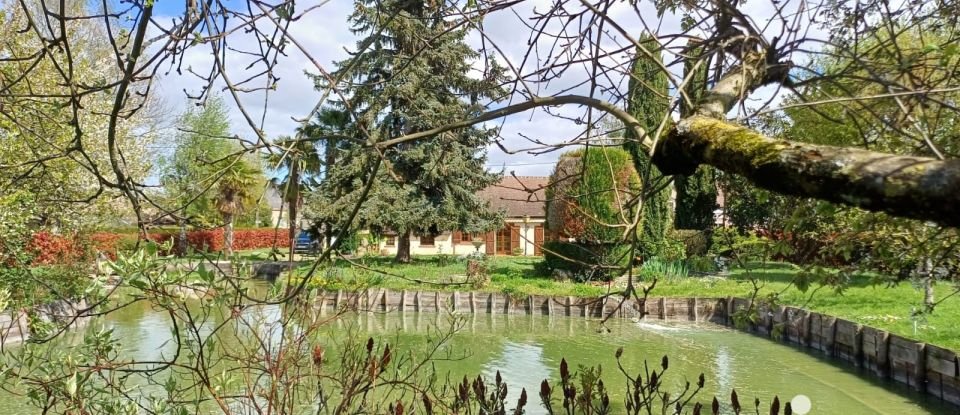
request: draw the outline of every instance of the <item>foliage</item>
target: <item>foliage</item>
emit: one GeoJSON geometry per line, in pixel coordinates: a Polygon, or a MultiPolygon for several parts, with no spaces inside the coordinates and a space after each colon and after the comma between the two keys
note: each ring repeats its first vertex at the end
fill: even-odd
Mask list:
{"type": "Polygon", "coordinates": [[[708,256],[690,256],[685,261],[688,270],[692,273],[707,274],[711,274],[721,270],[716,258],[708,256]]]}
{"type": "Polygon", "coordinates": [[[684,257],[704,256],[709,252],[711,245],[711,232],[698,230],[684,229],[674,230],[671,236],[672,238],[681,242],[684,247],[684,257]]]}
{"type": "Polygon", "coordinates": [[[586,244],[607,244],[623,240],[623,227],[632,217],[630,205],[639,185],[639,178],[633,166],[630,154],[620,148],[590,147],[562,155],[550,179],[552,185],[547,188],[547,230],[556,236],[569,237],[586,244]]]}
{"type": "MultiPolygon", "coordinates": [[[[115,63],[119,54],[129,54],[130,42],[128,34],[117,25],[110,28],[112,42],[106,41],[107,31],[100,19],[69,19],[63,26],[43,24],[48,32],[43,39],[31,34],[43,31],[23,30],[34,25],[45,15],[36,0],[21,2],[3,2],[0,11],[0,54],[6,59],[0,70],[4,85],[0,98],[0,171],[0,193],[9,194],[20,192],[29,193],[35,202],[37,226],[75,228],[131,220],[134,215],[124,195],[117,187],[104,185],[103,180],[117,181],[111,174],[111,149],[105,137],[111,124],[115,127],[114,151],[117,157],[122,157],[125,174],[131,182],[146,183],[156,158],[155,145],[159,140],[159,111],[161,103],[156,94],[146,93],[151,81],[135,80],[128,91],[127,104],[141,109],[112,119],[109,114],[115,98],[113,94],[100,92],[98,88],[123,76],[115,63]],[[52,39],[71,44],[69,52],[45,53],[52,39]],[[120,47],[115,53],[111,43],[120,47]]],[[[65,7],[64,15],[79,16],[89,12],[90,2],[73,1],[57,3],[65,7]]]]}
{"type": "MultiPolygon", "coordinates": [[[[706,230],[712,228],[715,222],[714,212],[717,207],[717,185],[716,181],[717,171],[709,166],[698,166],[692,175],[674,175],[674,186],[676,190],[674,224],[675,229],[685,229],[706,230]]],[[[689,86],[685,91],[690,100],[681,99],[681,118],[690,116],[699,100],[706,94],[709,65],[709,57],[703,58],[705,46],[698,44],[695,39],[688,47],[686,59],[684,61],[684,78],[689,80],[689,86]]]]}
{"type": "Polygon", "coordinates": [[[543,262],[547,271],[551,272],[558,270],[570,274],[571,279],[576,282],[597,281],[608,281],[620,275],[624,269],[632,263],[631,253],[633,249],[628,245],[620,244],[594,245],[557,241],[550,241],[545,243],[543,247],[544,257],[543,262]]]}
{"type": "MultiPolygon", "coordinates": [[[[386,140],[474,116],[483,109],[478,100],[499,100],[504,92],[500,87],[504,70],[469,47],[465,41],[467,31],[462,28],[450,28],[441,16],[455,7],[442,2],[425,4],[398,1],[378,2],[358,1],[350,20],[353,32],[364,37],[358,42],[357,51],[348,60],[336,63],[339,69],[333,74],[345,83],[345,95],[350,96],[350,108],[357,116],[346,130],[346,135],[361,138],[361,142],[386,140]],[[477,58],[485,65],[482,77],[468,76],[477,58]],[[384,13],[393,16],[384,21],[384,13]],[[392,76],[402,71],[402,76],[392,76]]],[[[469,127],[390,147],[381,156],[352,141],[339,155],[340,160],[324,182],[323,197],[332,202],[320,216],[328,222],[342,222],[364,192],[366,180],[375,174],[376,181],[359,213],[358,226],[379,230],[389,229],[400,234],[397,261],[409,262],[409,234],[435,234],[447,230],[479,231],[493,228],[501,219],[476,192],[498,181],[499,175],[486,172],[484,146],[497,133],[495,129],[469,127]],[[378,163],[382,156],[385,164],[376,172],[371,172],[371,166],[378,163]]],[[[316,76],[317,88],[329,86],[326,77],[316,76]]]]}
{"type": "Polygon", "coordinates": [[[713,227],[715,223],[714,212],[717,208],[717,199],[716,170],[706,166],[700,166],[692,175],[686,176],[679,175],[675,177],[675,185],[677,194],[676,201],[675,228],[680,229],[706,230],[713,227]]]}
{"type": "Polygon", "coordinates": [[[809,209],[809,202],[795,198],[781,195],[759,188],[749,183],[741,177],[727,174],[723,174],[719,176],[718,184],[724,195],[723,215],[726,221],[741,231],[756,230],[763,230],[770,231],[781,230],[786,226],[786,222],[797,208],[809,209]]]}
{"type": "Polygon", "coordinates": [[[33,195],[27,192],[15,192],[0,198],[0,290],[4,295],[4,310],[8,307],[31,307],[65,298],[74,299],[83,297],[90,282],[89,276],[90,252],[76,235],[64,236],[45,231],[37,231],[33,228],[39,209],[35,206],[33,195]]]}
{"type": "MultiPolygon", "coordinates": [[[[234,249],[239,250],[246,250],[275,247],[288,247],[290,242],[287,232],[279,231],[274,228],[256,228],[254,229],[238,229],[234,231],[234,249]]],[[[87,237],[90,241],[90,247],[97,252],[105,253],[110,259],[115,259],[119,253],[129,253],[133,252],[137,237],[135,234],[121,234],[105,232],[96,232],[87,237]]],[[[224,247],[224,229],[218,228],[207,230],[198,230],[186,232],[188,249],[194,252],[207,253],[221,251],[224,247]]],[[[163,230],[148,233],[148,240],[160,244],[174,241],[180,236],[177,230],[163,230]]],[[[76,249],[71,246],[67,249],[76,249]]]]}
{"type": "Polygon", "coordinates": [[[642,279],[649,281],[655,279],[663,279],[667,281],[671,281],[688,276],[689,272],[686,262],[683,260],[665,260],[658,257],[654,257],[646,260],[641,267],[639,275],[642,279]]]}
{"type": "Polygon", "coordinates": [[[490,262],[485,254],[480,252],[474,252],[466,256],[466,281],[473,289],[480,289],[489,285],[490,281],[490,262]]]}
{"type": "MultiPolygon", "coordinates": [[[[655,141],[666,135],[670,128],[668,78],[666,73],[661,70],[662,65],[661,46],[655,37],[644,33],[637,42],[654,56],[650,58],[637,47],[636,56],[631,71],[627,96],[627,109],[642,125],[647,134],[647,139],[655,141]]],[[[672,186],[666,185],[666,179],[651,161],[646,149],[642,146],[632,129],[627,131],[623,145],[632,158],[634,166],[640,177],[641,187],[644,194],[642,225],[640,234],[641,254],[645,257],[660,255],[658,242],[665,237],[672,223],[669,202],[672,186]]]]}

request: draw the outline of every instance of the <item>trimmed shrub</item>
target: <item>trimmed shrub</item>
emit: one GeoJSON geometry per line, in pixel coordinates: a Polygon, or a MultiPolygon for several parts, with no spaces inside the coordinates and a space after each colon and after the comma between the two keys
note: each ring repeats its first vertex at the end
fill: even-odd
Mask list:
{"type": "MultiPolygon", "coordinates": [[[[234,230],[234,237],[233,250],[246,250],[272,247],[283,248],[290,246],[290,240],[287,229],[261,228],[263,229],[246,229],[234,230]]],[[[187,232],[187,246],[195,252],[216,252],[224,249],[224,233],[222,228],[187,232]]],[[[179,237],[179,233],[161,233],[150,235],[149,239],[159,243],[175,240],[179,237]]]]}
{"type": "Polygon", "coordinates": [[[546,203],[547,229],[553,237],[571,237],[584,244],[597,245],[616,243],[622,238],[621,229],[607,225],[623,223],[623,217],[630,217],[627,202],[633,198],[639,187],[639,177],[627,152],[620,148],[592,147],[585,150],[574,151],[562,155],[550,179],[551,186],[546,189],[546,203]]]}
{"type": "MultiPolygon", "coordinates": [[[[68,264],[92,259],[95,253],[103,253],[111,260],[116,259],[118,253],[133,251],[139,237],[135,234],[120,234],[101,232],[88,235],[73,235],[69,236],[57,235],[44,231],[35,233],[26,248],[32,259],[32,264],[37,265],[68,264]]],[[[289,247],[290,239],[286,229],[263,228],[259,229],[242,229],[234,231],[234,250],[245,250],[274,247],[283,248],[289,247]]],[[[222,229],[191,231],[187,233],[187,243],[190,250],[197,252],[214,252],[222,250],[224,241],[222,229]]],[[[175,242],[179,235],[178,231],[149,232],[147,240],[161,244],[171,240],[175,242]]]]}
{"type": "Polygon", "coordinates": [[[608,281],[621,273],[622,269],[632,263],[630,256],[630,246],[610,244],[602,245],[587,245],[558,241],[551,241],[544,244],[543,250],[544,254],[543,267],[549,272],[560,270],[570,273],[573,280],[580,282],[595,280],[608,281]],[[613,265],[618,268],[606,268],[613,265]]]}

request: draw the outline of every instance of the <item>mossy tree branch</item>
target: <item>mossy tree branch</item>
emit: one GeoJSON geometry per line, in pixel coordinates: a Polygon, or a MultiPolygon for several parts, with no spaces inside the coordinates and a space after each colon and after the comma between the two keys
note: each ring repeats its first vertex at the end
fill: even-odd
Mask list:
{"type": "Polygon", "coordinates": [[[817,145],[772,139],[740,125],[706,116],[693,116],[680,121],[672,133],[660,142],[655,152],[654,163],[666,174],[689,174],[700,164],[710,165],[726,172],[743,176],[759,186],[781,194],[814,198],[915,219],[932,221],[948,226],[960,226],[960,165],[960,160],[939,160],[931,158],[893,155],[854,148],[817,145]]]}

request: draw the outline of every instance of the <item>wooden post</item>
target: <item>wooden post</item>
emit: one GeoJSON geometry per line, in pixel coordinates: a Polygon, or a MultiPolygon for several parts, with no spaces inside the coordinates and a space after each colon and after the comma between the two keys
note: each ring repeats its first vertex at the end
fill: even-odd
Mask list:
{"type": "Polygon", "coordinates": [[[863,324],[855,324],[855,331],[853,353],[854,362],[856,367],[862,367],[864,355],[863,350],[863,324]]]}
{"type": "Polygon", "coordinates": [[[566,300],[565,309],[565,315],[568,316],[573,316],[571,308],[572,302],[572,298],[571,296],[567,296],[566,300]]]}
{"type": "Polygon", "coordinates": [[[441,298],[440,293],[441,292],[437,291],[433,294],[435,294],[435,310],[438,315],[441,311],[441,298]]]}
{"type": "Polygon", "coordinates": [[[528,309],[527,310],[529,315],[533,315],[534,313],[534,298],[532,295],[528,295],[527,301],[527,305],[528,309]]]}
{"type": "Polygon", "coordinates": [[[666,316],[666,301],[664,297],[660,297],[659,300],[659,319],[664,320],[665,320],[666,316]]]}
{"type": "Polygon", "coordinates": [[[459,307],[459,293],[458,291],[454,291],[452,295],[452,308],[453,312],[457,312],[459,307]]]}
{"type": "Polygon", "coordinates": [[[402,313],[405,312],[406,304],[406,290],[402,290],[399,305],[399,309],[398,311],[402,313]]]}
{"type": "Polygon", "coordinates": [[[509,294],[508,294],[504,296],[504,307],[505,313],[503,314],[510,314],[510,310],[512,301],[512,299],[509,294]]]}
{"type": "Polygon", "coordinates": [[[421,310],[421,293],[419,290],[415,292],[414,297],[414,305],[415,311],[417,311],[419,316],[419,314],[421,310]]]}
{"type": "Polygon", "coordinates": [[[916,360],[913,367],[914,370],[915,388],[918,392],[924,393],[926,392],[927,382],[926,376],[927,372],[927,368],[926,343],[916,343],[916,360]]]}
{"type": "Polygon", "coordinates": [[[802,334],[802,344],[806,347],[811,347],[812,343],[812,313],[806,310],[806,314],[803,321],[802,334]]]}
{"type": "Polygon", "coordinates": [[[335,308],[339,311],[341,307],[341,303],[343,292],[342,290],[338,290],[335,297],[335,308]]]}
{"type": "MultiPolygon", "coordinates": [[[[826,347],[827,351],[830,356],[835,356],[835,346],[837,325],[836,324],[837,318],[831,316],[828,331],[828,335],[826,341],[826,347]]],[[[825,316],[821,314],[821,328],[822,326],[822,321],[825,316]]]]}
{"type": "Polygon", "coordinates": [[[472,291],[470,291],[469,300],[470,298],[470,310],[471,314],[477,314],[476,306],[475,301],[475,293],[472,291]]]}
{"type": "Polygon", "coordinates": [[[884,359],[882,363],[881,369],[884,379],[889,379],[892,375],[892,367],[890,353],[890,333],[885,331],[884,330],[882,337],[883,352],[882,353],[884,359]]]}
{"type": "Polygon", "coordinates": [[[388,296],[389,290],[383,289],[385,290],[381,290],[381,296],[382,308],[384,312],[388,311],[388,296]]]}

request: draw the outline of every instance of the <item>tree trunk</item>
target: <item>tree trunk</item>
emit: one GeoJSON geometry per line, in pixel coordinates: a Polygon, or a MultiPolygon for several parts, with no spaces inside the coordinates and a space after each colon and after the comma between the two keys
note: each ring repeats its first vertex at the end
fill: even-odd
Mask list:
{"type": "Polygon", "coordinates": [[[397,252],[395,257],[394,262],[406,264],[411,262],[410,245],[410,241],[411,231],[406,231],[398,235],[397,242],[397,252]]]}
{"type": "Polygon", "coordinates": [[[224,214],[225,223],[224,232],[224,251],[227,256],[233,256],[233,243],[234,237],[233,233],[234,227],[234,214],[224,214]]]}
{"type": "Polygon", "coordinates": [[[288,233],[290,241],[288,262],[291,273],[294,266],[294,259],[297,231],[299,227],[297,221],[297,209],[299,202],[299,163],[298,159],[294,158],[291,163],[290,168],[291,169],[288,184],[287,194],[288,200],[288,233]]]}
{"type": "Polygon", "coordinates": [[[932,261],[929,259],[925,259],[923,267],[923,278],[922,282],[924,289],[924,304],[926,311],[931,311],[935,305],[935,294],[934,285],[935,279],[933,273],[932,261]]]}
{"type": "Polygon", "coordinates": [[[178,219],[179,228],[179,232],[176,252],[178,257],[182,257],[186,254],[188,246],[187,245],[187,239],[186,220],[182,219],[178,219]]]}

